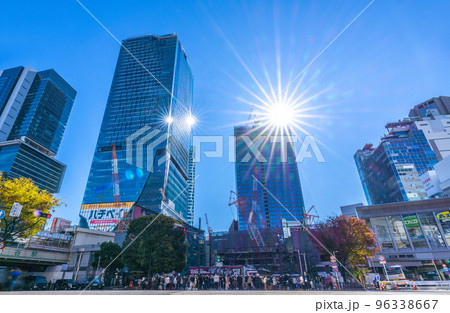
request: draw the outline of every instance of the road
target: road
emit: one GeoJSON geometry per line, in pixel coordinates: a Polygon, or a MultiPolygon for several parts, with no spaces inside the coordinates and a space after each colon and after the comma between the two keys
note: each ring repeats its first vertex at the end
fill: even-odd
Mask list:
{"type": "Polygon", "coordinates": [[[284,290],[270,291],[263,291],[259,290],[251,291],[227,291],[221,290],[199,291],[185,291],[181,290],[173,291],[151,290],[87,290],[85,291],[75,290],[73,291],[26,291],[0,292],[0,295],[79,295],[80,293],[84,295],[409,295],[414,293],[421,295],[431,294],[434,295],[450,295],[450,290],[409,290],[387,291],[372,290],[366,291],[359,290],[355,291],[350,290],[342,291],[288,291],[284,290]]]}

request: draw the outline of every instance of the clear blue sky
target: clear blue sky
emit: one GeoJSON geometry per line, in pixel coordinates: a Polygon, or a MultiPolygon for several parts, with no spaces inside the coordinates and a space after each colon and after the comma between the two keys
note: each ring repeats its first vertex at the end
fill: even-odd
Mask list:
{"type": "MultiPolygon", "coordinates": [[[[306,208],[314,204],[322,217],[338,212],[341,205],[365,201],[362,189],[353,160],[354,152],[368,142],[378,142],[384,131],[384,123],[405,117],[412,106],[433,96],[450,95],[449,72],[450,29],[448,25],[449,1],[376,0],[317,60],[306,74],[301,88],[310,96],[317,95],[306,105],[317,108],[310,113],[325,116],[306,118],[307,130],[319,140],[326,163],[307,160],[299,165],[306,208]]],[[[368,4],[369,0],[327,1],[121,1],[84,0],[83,2],[118,39],[146,33],[161,34],[178,33],[195,77],[194,102],[200,119],[196,134],[232,136],[232,125],[246,119],[250,107],[242,99],[256,101],[242,86],[261,96],[260,91],[243,65],[268,89],[266,74],[275,85],[280,71],[283,86],[299,72],[368,4]],[[280,64],[278,72],[277,56],[280,64]]],[[[119,44],[89,16],[75,0],[61,1],[5,1],[0,6],[0,69],[24,65],[40,70],[53,68],[75,88],[78,93],[57,158],[68,166],[60,196],[69,205],[54,214],[78,222],[78,215],[119,50],[119,44]]],[[[213,230],[226,230],[233,218],[228,205],[229,191],[235,188],[234,166],[225,159],[203,159],[198,165],[195,204],[196,220],[207,212],[213,230]]]]}

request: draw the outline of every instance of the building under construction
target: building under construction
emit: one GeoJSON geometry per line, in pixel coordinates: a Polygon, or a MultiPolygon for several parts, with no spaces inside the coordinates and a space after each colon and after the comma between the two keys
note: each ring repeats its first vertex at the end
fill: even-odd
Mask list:
{"type": "Polygon", "coordinates": [[[212,264],[219,262],[225,265],[243,265],[253,267],[260,272],[277,273],[300,273],[309,272],[314,269],[320,261],[319,253],[305,230],[300,225],[280,228],[264,228],[259,230],[261,237],[264,242],[263,246],[255,245],[247,230],[238,230],[237,224],[234,220],[228,232],[222,232],[212,233],[210,237],[211,254],[210,259],[212,264]]]}

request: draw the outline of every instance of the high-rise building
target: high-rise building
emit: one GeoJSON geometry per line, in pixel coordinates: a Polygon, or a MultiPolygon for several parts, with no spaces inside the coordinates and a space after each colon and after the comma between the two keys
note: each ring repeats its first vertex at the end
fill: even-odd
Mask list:
{"type": "Polygon", "coordinates": [[[52,69],[38,72],[29,67],[25,68],[21,66],[14,68],[0,71],[0,171],[11,177],[23,177],[30,178],[41,188],[53,193],[59,192],[66,166],[54,158],[59,148],[72,107],[77,92],[52,69]]]}
{"type": "Polygon", "coordinates": [[[438,160],[440,161],[450,155],[450,115],[440,115],[436,109],[433,109],[428,112],[427,116],[412,119],[414,128],[422,130],[430,146],[436,154],[438,160]]]}
{"type": "Polygon", "coordinates": [[[388,135],[382,138],[379,147],[373,148],[371,144],[367,144],[363,149],[356,152],[354,157],[366,197],[369,204],[382,204],[386,203],[419,200],[428,198],[420,178],[420,175],[427,171],[432,169],[434,164],[438,161],[434,152],[431,148],[422,130],[415,128],[412,121],[407,120],[402,122],[386,124],[388,135]]]}
{"type": "Polygon", "coordinates": [[[422,117],[427,116],[428,112],[433,109],[437,110],[441,115],[446,115],[450,114],[450,97],[444,96],[434,97],[417,105],[411,110],[410,109],[409,117],[413,118],[414,117],[422,117]]]}
{"type": "Polygon", "coordinates": [[[187,221],[189,225],[193,226],[194,220],[194,206],[195,184],[195,147],[191,145],[189,153],[189,161],[188,182],[188,202],[187,217],[187,221]]]}
{"type": "MultiPolygon", "coordinates": [[[[283,219],[287,221],[303,221],[304,204],[295,152],[292,142],[280,142],[279,138],[274,138],[270,131],[256,124],[245,126],[238,126],[234,128],[236,155],[235,163],[237,194],[247,200],[250,207],[252,204],[254,192],[255,190],[258,210],[255,221],[258,226],[281,227],[283,219]],[[262,140],[257,153],[250,148],[251,143],[262,140]]],[[[246,229],[245,222],[238,211],[239,230],[246,229]]]]}
{"type": "Polygon", "coordinates": [[[187,122],[191,112],[193,92],[193,77],[184,51],[176,34],[161,36],[145,35],[124,40],[119,55],[88,179],[81,209],[81,214],[88,222],[91,228],[112,230],[127,210],[133,217],[161,212],[185,222],[188,217],[188,196],[189,150],[191,142],[190,124],[187,122]],[[117,167],[113,166],[117,161],[117,167]]]}

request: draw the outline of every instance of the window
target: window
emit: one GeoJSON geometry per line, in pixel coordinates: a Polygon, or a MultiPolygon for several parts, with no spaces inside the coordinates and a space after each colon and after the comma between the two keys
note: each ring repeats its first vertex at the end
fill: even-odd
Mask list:
{"type": "Polygon", "coordinates": [[[396,243],[398,249],[404,249],[411,248],[403,223],[402,218],[399,216],[388,216],[387,219],[390,227],[394,236],[394,239],[396,243]]]}
{"type": "Polygon", "coordinates": [[[405,225],[412,242],[414,248],[424,248],[428,247],[426,242],[424,236],[423,232],[420,226],[419,220],[416,214],[413,214],[409,215],[403,215],[403,221],[405,225]]]}
{"type": "Polygon", "coordinates": [[[393,241],[388,228],[385,217],[376,217],[372,219],[374,227],[375,227],[377,238],[381,247],[381,249],[393,249],[394,247],[393,241]]]}
{"type": "Polygon", "coordinates": [[[441,234],[434,218],[433,213],[419,213],[418,215],[422,224],[423,229],[426,237],[431,247],[431,248],[444,247],[445,247],[445,244],[441,234]]]}

